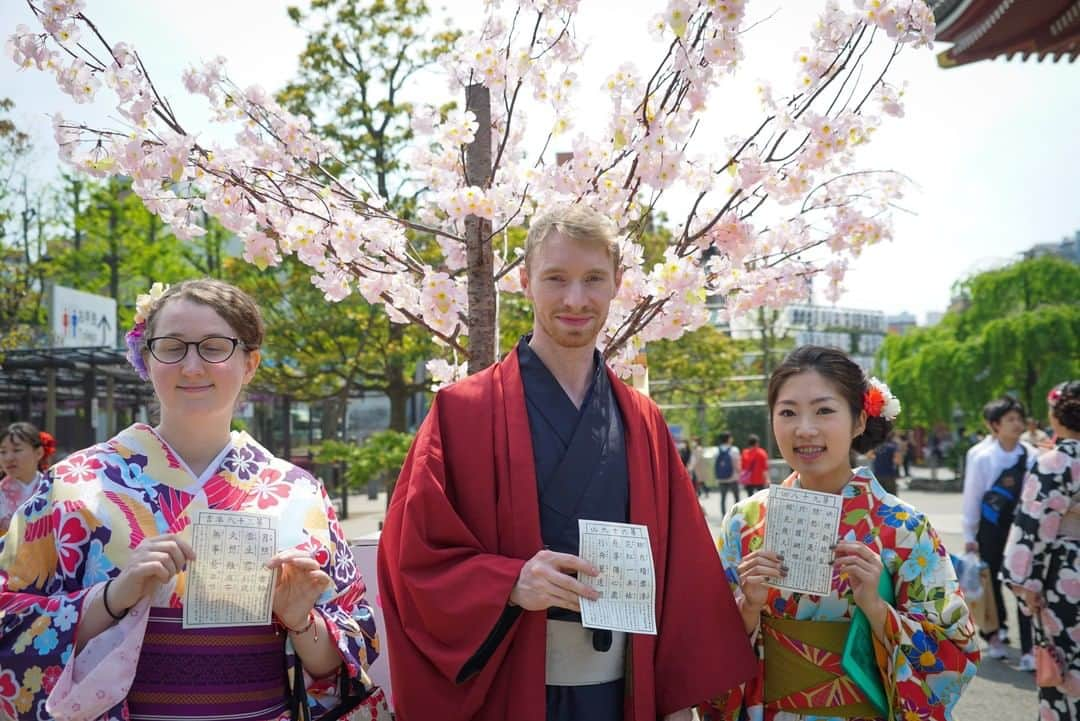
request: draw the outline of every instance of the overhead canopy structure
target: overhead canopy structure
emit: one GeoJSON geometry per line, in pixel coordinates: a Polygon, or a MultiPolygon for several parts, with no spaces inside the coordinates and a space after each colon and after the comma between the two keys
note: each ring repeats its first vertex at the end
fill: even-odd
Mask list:
{"type": "Polygon", "coordinates": [[[938,55],[939,67],[948,68],[1003,56],[1009,60],[1017,56],[1025,60],[1034,55],[1041,61],[1049,57],[1056,62],[1064,58],[1073,63],[1080,52],[1080,0],[940,0],[934,8],[938,41],[953,43],[952,47],[938,55]]]}
{"type": "Polygon", "coordinates": [[[51,348],[14,350],[5,352],[0,363],[0,420],[29,420],[57,435],[61,445],[70,448],[85,446],[95,442],[95,410],[101,410],[108,428],[100,429],[108,434],[115,431],[117,413],[126,411],[125,415],[132,415],[151,398],[149,385],[139,378],[125,359],[125,349],[94,348],[51,348]]]}

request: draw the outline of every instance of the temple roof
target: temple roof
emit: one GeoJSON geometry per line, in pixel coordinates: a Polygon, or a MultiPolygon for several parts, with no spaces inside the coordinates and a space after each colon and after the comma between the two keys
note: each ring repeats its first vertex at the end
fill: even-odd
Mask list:
{"type": "Polygon", "coordinates": [[[939,0],[934,8],[938,41],[953,43],[952,47],[938,55],[939,66],[947,68],[1002,56],[1011,59],[1018,55],[1025,60],[1033,55],[1041,61],[1050,56],[1055,62],[1064,57],[1074,62],[1080,52],[1080,0],[939,0]]]}

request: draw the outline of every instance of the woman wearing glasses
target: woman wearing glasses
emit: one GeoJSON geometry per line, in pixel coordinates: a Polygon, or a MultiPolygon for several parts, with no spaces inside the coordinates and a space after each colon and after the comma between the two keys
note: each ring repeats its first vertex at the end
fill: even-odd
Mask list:
{"type": "MultiPolygon", "coordinates": [[[[75,719],[261,719],[318,718],[331,708],[363,702],[353,717],[377,715],[382,694],[374,693],[365,671],[377,654],[374,623],[351,553],[323,487],[306,472],[271,454],[244,432],[229,432],[237,397],[258,369],[264,327],[256,304],[236,287],[216,280],[196,280],[164,289],[158,284],[138,302],[136,325],[128,335],[129,361],[151,383],[161,408],[159,425],[134,424],[109,441],[75,453],[49,470],[34,498],[19,510],[0,546],[0,717],[75,719]],[[271,624],[188,629],[182,621],[187,573],[200,562],[192,547],[192,526],[200,511],[236,511],[271,518],[276,531],[276,553],[264,567],[274,572],[271,624]]],[[[237,556],[235,583],[249,584],[253,568],[237,556]]]]}

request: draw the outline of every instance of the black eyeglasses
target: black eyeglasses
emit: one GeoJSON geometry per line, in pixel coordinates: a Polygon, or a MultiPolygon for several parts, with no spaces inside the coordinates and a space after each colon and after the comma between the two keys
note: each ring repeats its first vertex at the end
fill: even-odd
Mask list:
{"type": "Polygon", "coordinates": [[[236,338],[220,336],[209,336],[197,342],[187,342],[174,337],[164,336],[151,338],[146,341],[146,347],[155,359],[164,364],[175,364],[181,362],[186,356],[190,347],[195,347],[198,354],[206,363],[219,364],[228,361],[233,355],[238,346],[248,349],[246,345],[236,338]]]}

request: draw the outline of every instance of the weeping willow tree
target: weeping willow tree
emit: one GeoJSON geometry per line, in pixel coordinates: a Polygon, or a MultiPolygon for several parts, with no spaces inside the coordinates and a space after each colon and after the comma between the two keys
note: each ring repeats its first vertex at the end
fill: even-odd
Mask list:
{"type": "Polygon", "coordinates": [[[1008,392],[1017,396],[1035,417],[1044,418],[1047,412],[1045,397],[1048,390],[1062,380],[1080,377],[1080,265],[1055,257],[1042,257],[973,276],[957,285],[958,309],[948,312],[939,325],[886,339],[879,356],[880,370],[893,390],[903,399],[906,423],[929,426],[952,420],[958,408],[967,424],[977,422],[979,411],[987,400],[1008,392]]]}

